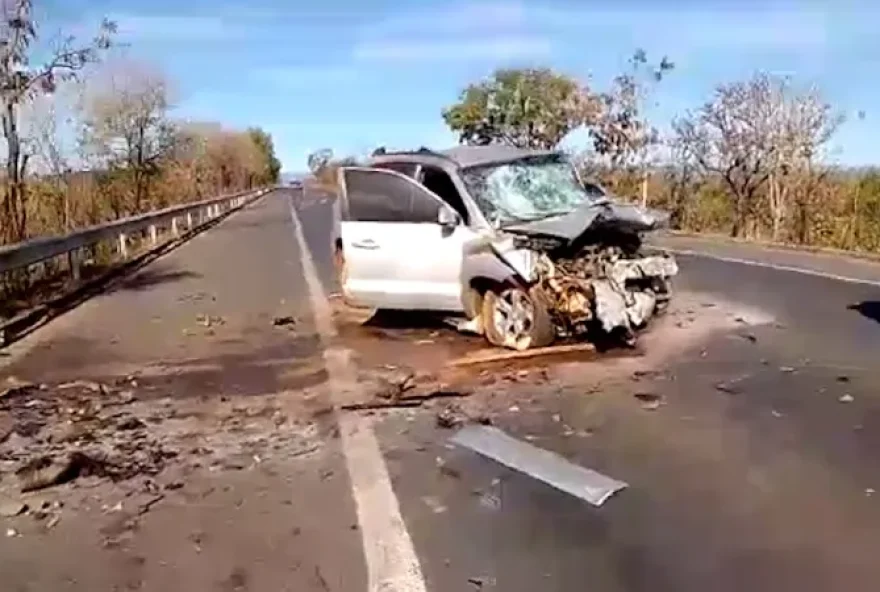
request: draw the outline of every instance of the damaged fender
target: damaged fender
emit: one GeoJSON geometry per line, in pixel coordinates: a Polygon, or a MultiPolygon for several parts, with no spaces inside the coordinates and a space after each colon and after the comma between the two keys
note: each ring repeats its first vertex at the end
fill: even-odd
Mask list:
{"type": "Polygon", "coordinates": [[[466,316],[471,319],[479,316],[481,299],[473,288],[481,282],[488,282],[496,284],[506,284],[510,283],[528,285],[536,279],[535,271],[538,253],[526,248],[517,248],[512,236],[505,236],[499,239],[486,236],[481,240],[466,245],[462,265],[462,279],[461,283],[464,294],[462,299],[466,316]]]}

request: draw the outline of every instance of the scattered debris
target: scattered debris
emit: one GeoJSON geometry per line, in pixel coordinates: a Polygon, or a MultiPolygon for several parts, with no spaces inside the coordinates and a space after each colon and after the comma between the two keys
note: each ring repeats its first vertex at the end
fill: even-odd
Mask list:
{"type": "Polygon", "coordinates": [[[649,379],[658,379],[663,378],[663,372],[658,370],[634,370],[631,376],[631,380],[637,382],[644,378],[649,379]]]}
{"type": "Polygon", "coordinates": [[[63,484],[72,481],[82,475],[97,475],[102,476],[110,474],[114,471],[105,460],[94,458],[82,452],[73,452],[64,458],[38,457],[33,459],[17,470],[16,474],[20,483],[20,488],[23,493],[63,484]]]}
{"type": "Polygon", "coordinates": [[[522,350],[510,350],[488,349],[480,350],[450,362],[451,367],[463,367],[475,365],[536,357],[540,356],[581,352],[596,352],[596,346],[590,343],[578,343],[576,344],[566,344],[522,350]]]}
{"type": "Polygon", "coordinates": [[[17,530],[13,528],[8,528],[6,531],[6,536],[7,538],[11,538],[20,536],[17,530]]]}
{"type": "Polygon", "coordinates": [[[839,375],[835,378],[837,382],[845,383],[849,383],[851,381],[850,380],[849,376],[845,375],[839,375]]]}
{"type": "Polygon", "coordinates": [[[218,316],[211,315],[199,314],[196,318],[197,323],[207,328],[220,325],[224,325],[225,321],[222,317],[218,316]]]}
{"type": "Polygon", "coordinates": [[[138,516],[145,514],[156,504],[166,498],[165,497],[164,494],[159,494],[144,503],[138,508],[137,513],[138,516]]]}
{"type": "Polygon", "coordinates": [[[793,373],[796,371],[795,368],[788,366],[780,366],[779,370],[784,373],[793,373]]]}
{"type": "Polygon", "coordinates": [[[451,429],[462,425],[466,419],[459,406],[454,404],[450,404],[436,414],[436,425],[441,428],[446,429],[451,429]]]}
{"type": "Polygon", "coordinates": [[[4,385],[0,387],[0,400],[4,400],[10,398],[28,394],[35,390],[39,389],[40,385],[18,379],[12,375],[4,381],[4,385]]]}
{"type": "Polygon", "coordinates": [[[872,488],[866,488],[865,491],[865,495],[869,497],[872,496],[875,492],[876,491],[872,488]]]}
{"type": "Polygon", "coordinates": [[[431,496],[425,496],[421,498],[425,504],[431,509],[433,513],[438,514],[445,513],[447,510],[446,506],[441,503],[440,500],[435,497],[431,496]]]}
{"type": "Polygon", "coordinates": [[[341,405],[339,409],[350,411],[383,409],[388,408],[409,408],[418,407],[429,401],[438,399],[459,398],[470,396],[470,392],[464,392],[452,390],[437,390],[422,394],[412,395],[395,399],[397,400],[373,401],[341,405]]]}
{"type": "Polygon", "coordinates": [[[854,397],[851,394],[847,393],[839,397],[838,401],[842,403],[850,403],[854,401],[854,397]]]}
{"type": "Polygon", "coordinates": [[[376,397],[393,401],[397,401],[402,397],[404,393],[415,388],[415,374],[412,372],[400,373],[389,378],[379,377],[380,385],[379,391],[376,393],[376,397]]]}
{"type": "Polygon", "coordinates": [[[729,394],[734,395],[740,394],[742,392],[741,388],[734,383],[724,382],[715,384],[715,390],[729,394]]]}
{"type": "Polygon", "coordinates": [[[445,462],[444,464],[439,465],[438,469],[440,473],[446,476],[451,478],[460,479],[462,475],[460,471],[449,466],[445,462]]]}
{"type": "Polygon", "coordinates": [[[665,402],[662,396],[654,393],[644,392],[634,393],[634,397],[641,402],[641,407],[646,410],[653,411],[658,409],[665,402]]]}
{"type": "Polygon", "coordinates": [[[59,390],[78,389],[83,389],[98,394],[103,394],[107,392],[107,388],[103,385],[97,382],[82,380],[78,380],[76,381],[59,384],[55,388],[59,390]]]}
{"type": "Polygon", "coordinates": [[[4,443],[14,431],[15,427],[15,423],[13,418],[8,412],[0,411],[0,444],[4,443]]]}
{"type": "Polygon", "coordinates": [[[123,419],[116,425],[117,429],[124,431],[128,430],[132,430],[144,428],[145,426],[144,422],[136,417],[131,416],[123,419]]]}
{"type": "Polygon", "coordinates": [[[752,333],[740,333],[739,336],[748,341],[752,343],[756,343],[757,341],[757,337],[752,333]]]}
{"type": "Polygon", "coordinates": [[[0,494],[0,517],[14,517],[20,515],[28,510],[28,504],[18,499],[15,499],[5,495],[0,494]]]}
{"type": "Polygon", "coordinates": [[[743,392],[741,383],[752,376],[751,374],[744,374],[746,375],[739,376],[730,380],[721,382],[715,385],[715,389],[721,392],[733,395],[737,395],[743,392]]]}
{"type": "MultiPolygon", "coordinates": [[[[132,486],[149,495],[146,503],[131,501],[128,514],[146,512],[164,496],[183,487],[182,476],[199,466],[211,471],[225,468],[222,461],[233,458],[262,459],[281,451],[286,457],[311,453],[320,447],[313,439],[320,435],[309,420],[290,430],[278,430],[278,420],[287,418],[280,410],[280,393],[255,400],[243,396],[239,405],[231,404],[229,395],[217,398],[217,405],[205,407],[187,398],[139,399],[132,390],[138,383],[132,375],[106,384],[87,381],[75,381],[57,385],[41,385],[25,395],[0,400],[0,429],[9,434],[0,439],[0,468],[13,478],[2,484],[16,489],[0,496],[0,516],[9,517],[27,513],[47,528],[57,525],[60,505],[35,502],[27,496],[18,501],[17,492],[28,493],[59,487],[71,507],[109,491],[103,484],[124,492],[126,497],[134,494],[132,486]],[[152,478],[173,467],[173,477],[156,482],[152,478]]],[[[122,511],[121,503],[107,510],[120,499],[115,494],[112,503],[103,505],[104,511],[122,511]]]]}
{"type": "Polygon", "coordinates": [[[288,327],[293,326],[297,324],[297,319],[292,316],[280,316],[273,319],[273,326],[280,327],[286,326],[288,327]]]}
{"type": "Polygon", "coordinates": [[[782,418],[784,415],[780,412],[774,409],[775,410],[771,410],[771,415],[776,418],[782,418]]]}

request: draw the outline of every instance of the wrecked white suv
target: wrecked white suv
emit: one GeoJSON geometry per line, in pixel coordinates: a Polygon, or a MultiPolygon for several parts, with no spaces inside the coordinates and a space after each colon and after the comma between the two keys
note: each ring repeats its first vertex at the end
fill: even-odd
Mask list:
{"type": "Polygon", "coordinates": [[[516,349],[546,346],[560,336],[613,336],[632,346],[636,331],[669,302],[671,277],[679,272],[675,259],[663,253],[643,253],[640,234],[666,225],[666,214],[612,201],[599,186],[583,182],[562,153],[527,151],[505,146],[461,146],[440,153],[426,149],[403,153],[375,152],[366,167],[345,167],[339,170],[340,199],[335,239],[337,270],[344,300],[351,305],[381,309],[443,311],[459,315],[459,328],[483,334],[491,344],[516,349]]]}

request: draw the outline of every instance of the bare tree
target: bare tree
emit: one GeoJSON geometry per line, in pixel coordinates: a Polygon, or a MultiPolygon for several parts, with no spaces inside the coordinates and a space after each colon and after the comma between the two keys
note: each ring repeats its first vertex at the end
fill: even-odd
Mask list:
{"type": "Polygon", "coordinates": [[[310,154],[309,155],[307,161],[308,166],[311,173],[316,176],[333,161],[334,154],[333,150],[328,148],[324,148],[310,154]]]}
{"type": "Polygon", "coordinates": [[[86,94],[84,107],[83,142],[102,164],[112,170],[124,173],[130,178],[132,189],[131,209],[135,212],[141,211],[146,203],[152,181],[160,171],[161,160],[170,152],[174,138],[174,128],[168,116],[170,106],[168,82],[163,73],[143,64],[128,62],[115,64],[102,77],[97,79],[86,94]]]}
{"type": "Polygon", "coordinates": [[[717,88],[713,100],[701,107],[695,115],[680,119],[676,129],[680,141],[689,145],[697,161],[706,172],[718,175],[728,188],[732,200],[734,218],[731,233],[735,237],[748,232],[747,225],[754,220],[761,189],[773,171],[774,161],[772,131],[773,127],[774,81],[770,75],[759,74],[748,81],[722,85],[717,88]]]}
{"type": "Polygon", "coordinates": [[[844,119],[834,112],[815,87],[799,92],[786,80],[780,80],[775,94],[773,139],[774,153],[774,166],[768,182],[768,204],[770,208],[772,235],[773,240],[781,240],[784,227],[793,208],[795,216],[795,236],[801,242],[806,242],[806,235],[815,188],[824,178],[827,171],[822,165],[824,148],[844,119]]]}
{"type": "Polygon", "coordinates": [[[0,213],[3,217],[2,238],[13,241],[23,239],[26,233],[27,217],[24,180],[29,156],[22,151],[21,139],[18,127],[20,107],[36,96],[53,92],[60,81],[73,78],[88,64],[97,61],[101,52],[109,48],[116,25],[109,21],[104,20],[96,37],[84,45],[79,45],[72,36],[61,37],[48,54],[48,59],[40,65],[32,65],[33,56],[39,55],[37,45],[37,24],[32,15],[33,0],[2,0],[3,19],[0,23],[0,93],[2,130],[7,150],[6,177],[7,184],[0,213]]]}
{"type": "Polygon", "coordinates": [[[675,228],[680,228],[687,225],[693,198],[703,180],[693,144],[686,140],[686,135],[679,131],[682,124],[681,120],[673,120],[672,125],[673,133],[666,141],[666,145],[669,150],[669,164],[666,169],[666,182],[669,194],[670,223],[675,228]]]}
{"type": "Polygon", "coordinates": [[[638,174],[640,178],[643,205],[647,198],[648,171],[653,149],[661,143],[659,133],[648,121],[644,112],[652,85],[662,80],[663,76],[674,68],[674,64],[664,56],[658,65],[649,67],[646,52],[639,48],[630,59],[630,70],[618,76],[613,80],[611,89],[600,96],[602,107],[599,116],[590,129],[596,153],[605,157],[612,168],[638,174]]]}
{"type": "Polygon", "coordinates": [[[687,145],[702,168],[708,173],[718,175],[727,187],[732,200],[734,218],[731,232],[733,236],[753,235],[765,188],[774,237],[779,237],[789,204],[792,187],[791,180],[795,172],[813,171],[821,149],[836,129],[840,121],[814,90],[799,94],[785,78],[758,72],[750,80],[718,86],[713,99],[698,110],[696,114],[680,120],[676,127],[677,141],[687,145]]]}
{"type": "Polygon", "coordinates": [[[57,92],[37,97],[27,105],[23,105],[20,128],[22,133],[22,152],[31,159],[33,173],[40,176],[46,186],[50,188],[54,200],[53,207],[55,220],[59,222],[59,229],[66,232],[72,230],[74,216],[70,193],[70,175],[78,166],[76,147],[72,140],[75,135],[76,123],[73,112],[76,96],[82,86],[78,84],[68,83],[60,86],[57,92]]]}

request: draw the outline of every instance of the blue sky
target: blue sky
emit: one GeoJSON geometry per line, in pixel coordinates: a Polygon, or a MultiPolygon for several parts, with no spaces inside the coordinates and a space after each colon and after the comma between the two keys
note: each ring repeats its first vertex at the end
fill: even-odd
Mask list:
{"type": "Polygon", "coordinates": [[[876,33],[880,2],[845,0],[814,2],[651,0],[566,1],[350,0],[247,0],[193,0],[173,2],[169,0],[36,0],[49,19],[43,30],[62,27],[79,33],[106,16],[116,20],[132,55],[160,64],[177,83],[176,114],[188,118],[220,121],[232,126],[259,125],[271,133],[286,171],[303,170],[309,152],[328,146],[338,154],[362,154],[380,144],[391,147],[446,146],[456,141],[440,119],[440,110],[456,99],[462,87],[501,66],[549,66],[584,79],[597,89],[604,88],[638,46],[656,60],[666,53],[677,66],[655,91],[653,114],[661,126],[674,114],[705,102],[715,84],[747,76],[756,69],[788,74],[805,83],[816,83],[849,120],[834,139],[834,159],[849,164],[880,163],[880,108],[880,38],[876,33]]]}

